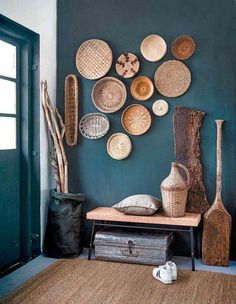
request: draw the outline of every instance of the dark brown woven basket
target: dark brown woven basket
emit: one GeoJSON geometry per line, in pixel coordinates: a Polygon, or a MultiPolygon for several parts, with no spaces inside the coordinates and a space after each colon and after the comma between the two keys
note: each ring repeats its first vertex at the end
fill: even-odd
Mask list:
{"type": "Polygon", "coordinates": [[[78,131],[78,84],[77,77],[71,74],[66,77],[65,82],[65,131],[66,141],[67,145],[72,146],[76,145],[77,143],[78,131]]]}

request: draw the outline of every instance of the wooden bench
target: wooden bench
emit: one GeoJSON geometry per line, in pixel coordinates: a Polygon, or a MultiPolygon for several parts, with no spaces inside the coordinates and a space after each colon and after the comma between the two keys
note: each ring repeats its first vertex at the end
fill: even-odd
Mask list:
{"type": "Polygon", "coordinates": [[[192,270],[195,271],[195,249],[198,257],[198,251],[196,229],[193,229],[199,226],[201,219],[201,213],[186,213],[184,217],[179,218],[175,218],[167,217],[160,213],[155,214],[151,216],[142,216],[126,215],[118,211],[113,208],[105,207],[99,207],[87,213],[87,220],[92,220],[92,225],[90,239],[90,243],[88,257],[89,261],[91,259],[91,255],[93,244],[95,229],[96,226],[119,227],[127,228],[148,229],[166,231],[174,231],[185,232],[189,233],[190,237],[191,258],[192,266],[192,270]],[[134,226],[131,224],[137,224],[134,226]]]}

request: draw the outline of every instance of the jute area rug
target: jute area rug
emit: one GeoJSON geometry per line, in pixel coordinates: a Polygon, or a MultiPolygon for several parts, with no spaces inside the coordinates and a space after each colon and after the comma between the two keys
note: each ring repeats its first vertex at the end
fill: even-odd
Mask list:
{"type": "Polygon", "coordinates": [[[75,259],[73,260],[62,260],[56,263],[32,279],[27,282],[13,294],[0,303],[23,304],[62,304],[66,303],[85,304],[174,304],[236,304],[236,276],[228,275],[217,273],[198,271],[194,272],[188,271],[181,271],[183,276],[171,285],[164,285],[158,281],[152,278],[152,266],[148,266],[96,261],[91,261],[75,259]]]}

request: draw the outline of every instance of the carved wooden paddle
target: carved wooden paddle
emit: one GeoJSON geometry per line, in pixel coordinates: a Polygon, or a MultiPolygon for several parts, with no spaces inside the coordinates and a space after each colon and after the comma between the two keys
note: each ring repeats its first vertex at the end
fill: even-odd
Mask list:
{"type": "Polygon", "coordinates": [[[204,215],[203,243],[202,244],[202,258],[204,263],[208,265],[227,266],[229,261],[230,242],[231,226],[231,216],[226,210],[223,203],[221,195],[222,187],[222,148],[221,150],[222,128],[223,120],[216,120],[217,130],[217,173],[216,194],[215,199],[211,207],[204,215]]]}

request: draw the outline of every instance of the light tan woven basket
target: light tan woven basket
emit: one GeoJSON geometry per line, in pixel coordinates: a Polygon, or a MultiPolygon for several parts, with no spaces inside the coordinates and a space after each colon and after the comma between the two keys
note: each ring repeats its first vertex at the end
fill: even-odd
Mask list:
{"type": "Polygon", "coordinates": [[[185,209],[186,205],[189,186],[190,180],[190,176],[187,168],[179,163],[172,163],[171,171],[169,175],[161,184],[161,189],[163,209],[165,214],[170,217],[183,217],[185,214],[185,209]],[[182,168],[185,172],[187,177],[187,182],[185,182],[178,171],[178,167],[182,168]]]}
{"type": "Polygon", "coordinates": [[[132,148],[132,144],[130,139],[127,134],[121,133],[115,133],[108,139],[107,144],[107,151],[110,156],[114,159],[118,160],[122,160],[128,157],[130,153],[132,148]]]}
{"type": "Polygon", "coordinates": [[[147,108],[142,105],[136,104],[132,104],[125,109],[122,114],[121,121],[122,125],[126,132],[127,132],[132,135],[141,135],[148,131],[151,125],[151,116],[147,108]]]}
{"type": "Polygon", "coordinates": [[[161,64],[157,69],[154,76],[154,83],[157,90],[161,95],[168,97],[177,97],[182,95],[189,89],[191,82],[191,73],[187,66],[183,62],[176,60],[170,60],[161,64]]]}
{"type": "Polygon", "coordinates": [[[105,77],[97,81],[92,90],[92,94],[91,95],[93,103],[97,109],[104,113],[113,113],[117,111],[122,108],[125,102],[127,97],[127,93],[126,88],[123,82],[118,79],[114,77],[105,77]]]}
{"type": "Polygon", "coordinates": [[[82,43],[79,48],[76,54],[76,66],[81,75],[86,78],[92,80],[100,78],[106,75],[110,69],[112,64],[113,57],[111,48],[109,46],[106,42],[99,39],[91,39],[82,43]]]}

